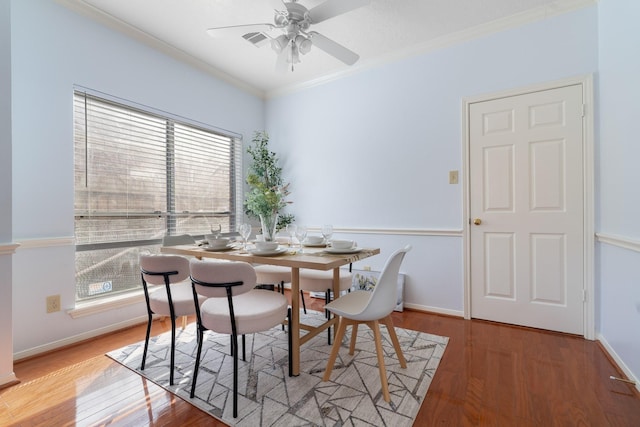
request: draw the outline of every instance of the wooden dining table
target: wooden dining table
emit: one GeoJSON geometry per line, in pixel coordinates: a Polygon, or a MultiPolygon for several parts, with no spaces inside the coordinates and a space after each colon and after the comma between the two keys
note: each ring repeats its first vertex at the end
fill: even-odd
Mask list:
{"type": "Polygon", "coordinates": [[[292,373],[297,376],[300,372],[300,347],[313,337],[329,327],[337,324],[337,318],[333,317],[317,327],[300,323],[300,300],[296,297],[299,293],[299,272],[301,268],[326,271],[333,270],[333,294],[336,299],[340,293],[339,287],[340,267],[379,254],[380,248],[365,248],[355,253],[342,254],[330,253],[323,248],[289,248],[282,254],[271,256],[259,255],[240,248],[233,248],[229,250],[215,251],[205,249],[196,245],[161,246],[162,253],[192,256],[198,258],[210,258],[233,261],[242,261],[254,264],[261,264],[291,267],[291,297],[292,316],[290,328],[292,336],[292,373]],[[302,329],[306,334],[300,335],[302,329]]]}

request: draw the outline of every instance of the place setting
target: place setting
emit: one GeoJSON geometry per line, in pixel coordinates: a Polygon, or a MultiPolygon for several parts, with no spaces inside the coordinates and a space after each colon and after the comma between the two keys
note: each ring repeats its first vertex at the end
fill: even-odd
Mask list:
{"type": "Polygon", "coordinates": [[[275,256],[280,255],[285,253],[288,249],[284,247],[281,247],[277,241],[254,241],[254,247],[247,250],[250,254],[261,256],[275,256]]]}
{"type": "Polygon", "coordinates": [[[335,239],[330,241],[331,246],[324,249],[324,252],[331,254],[353,254],[361,252],[363,248],[357,246],[357,242],[350,240],[335,239]]]}
{"type": "Polygon", "coordinates": [[[221,227],[218,223],[217,226],[211,226],[211,234],[205,234],[203,239],[199,245],[203,250],[212,252],[225,251],[235,249],[230,238],[221,236],[221,227]]]}

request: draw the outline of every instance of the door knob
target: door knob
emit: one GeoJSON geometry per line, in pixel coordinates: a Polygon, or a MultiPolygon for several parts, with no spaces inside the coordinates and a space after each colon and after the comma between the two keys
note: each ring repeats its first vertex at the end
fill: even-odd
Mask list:
{"type": "Polygon", "coordinates": [[[475,225],[479,225],[483,222],[482,221],[480,218],[476,218],[473,220],[473,224],[475,225]]]}

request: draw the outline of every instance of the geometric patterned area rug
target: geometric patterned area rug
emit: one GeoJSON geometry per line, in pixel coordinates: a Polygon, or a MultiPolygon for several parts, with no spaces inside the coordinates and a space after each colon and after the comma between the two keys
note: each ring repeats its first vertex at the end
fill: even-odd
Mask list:
{"type": "MultiPolygon", "coordinates": [[[[192,400],[189,396],[197,346],[195,324],[191,323],[186,329],[176,330],[176,354],[174,386],[169,386],[170,331],[150,339],[145,370],[141,372],[140,365],[144,341],[107,353],[109,357],[231,426],[392,426],[411,426],[429,387],[449,338],[395,327],[407,364],[407,369],[401,368],[385,327],[381,328],[391,402],[385,402],[382,395],[375,345],[371,330],[364,325],[359,328],[356,349],[352,357],[348,353],[351,328],[348,329],[329,382],[322,381],[331,348],[327,343],[327,333],[321,333],[302,346],[300,376],[288,377],[287,335],[279,325],[265,332],[246,336],[246,362],[239,358],[239,379],[238,418],[232,417],[233,385],[233,360],[230,354],[230,337],[209,331],[205,333],[196,394],[192,400]]],[[[300,314],[303,323],[316,324],[324,321],[324,313],[309,312],[300,314]]],[[[242,351],[241,339],[238,350],[242,351]]]]}

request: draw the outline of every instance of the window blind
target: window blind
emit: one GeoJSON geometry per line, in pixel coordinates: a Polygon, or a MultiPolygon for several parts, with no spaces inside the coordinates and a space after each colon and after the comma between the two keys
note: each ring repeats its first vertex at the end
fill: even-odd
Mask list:
{"type": "Polygon", "coordinates": [[[155,112],[101,98],[85,92],[74,91],[75,198],[75,226],[78,299],[140,287],[137,254],[141,249],[157,251],[163,235],[186,234],[200,235],[209,232],[213,224],[220,224],[223,231],[234,231],[236,213],[241,213],[242,164],[242,146],[239,138],[155,112]],[[89,288],[101,285],[112,290],[92,292],[89,288]]]}

